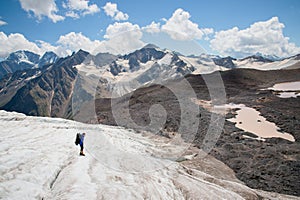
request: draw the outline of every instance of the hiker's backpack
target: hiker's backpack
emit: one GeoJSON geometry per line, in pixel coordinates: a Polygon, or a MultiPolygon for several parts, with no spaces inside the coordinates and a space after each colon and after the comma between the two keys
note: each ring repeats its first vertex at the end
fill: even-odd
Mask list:
{"type": "Polygon", "coordinates": [[[78,145],[80,142],[80,134],[78,132],[76,135],[75,145],[78,145]]]}

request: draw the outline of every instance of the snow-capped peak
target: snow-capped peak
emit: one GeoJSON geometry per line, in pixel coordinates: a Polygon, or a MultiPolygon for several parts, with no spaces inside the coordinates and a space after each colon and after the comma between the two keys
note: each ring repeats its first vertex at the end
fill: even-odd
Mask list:
{"type": "Polygon", "coordinates": [[[38,66],[41,67],[45,65],[55,63],[59,58],[55,53],[50,51],[51,52],[46,52],[41,58],[39,61],[38,66]]]}
{"type": "Polygon", "coordinates": [[[254,55],[259,56],[272,61],[278,61],[282,60],[282,58],[275,55],[270,55],[264,54],[257,52],[259,53],[257,53],[254,55]]]}
{"type": "Polygon", "coordinates": [[[173,55],[170,53],[166,53],[166,55],[164,57],[157,61],[158,64],[161,65],[170,65],[172,61],[173,55]]]}
{"type": "Polygon", "coordinates": [[[15,62],[19,64],[19,63],[23,62],[31,64],[37,64],[39,60],[40,56],[36,54],[29,51],[24,50],[21,50],[14,52],[9,55],[6,60],[9,60],[15,62]]]}

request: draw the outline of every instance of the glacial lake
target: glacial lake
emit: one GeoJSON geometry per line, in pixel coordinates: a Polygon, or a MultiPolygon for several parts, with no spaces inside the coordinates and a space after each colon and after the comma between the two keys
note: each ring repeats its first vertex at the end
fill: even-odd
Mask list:
{"type": "Polygon", "coordinates": [[[289,82],[276,84],[269,88],[266,89],[270,90],[277,91],[277,96],[281,98],[295,98],[299,96],[300,96],[300,81],[295,81],[297,82],[289,82]]]}
{"type": "Polygon", "coordinates": [[[280,132],[280,128],[276,126],[276,124],[272,122],[267,121],[264,117],[260,115],[260,112],[252,108],[241,105],[239,109],[241,110],[236,111],[236,115],[237,114],[234,118],[228,119],[226,120],[237,123],[234,125],[238,128],[256,135],[260,138],[258,139],[265,138],[282,138],[293,142],[295,141],[294,137],[290,134],[288,133],[284,133],[280,132]]]}

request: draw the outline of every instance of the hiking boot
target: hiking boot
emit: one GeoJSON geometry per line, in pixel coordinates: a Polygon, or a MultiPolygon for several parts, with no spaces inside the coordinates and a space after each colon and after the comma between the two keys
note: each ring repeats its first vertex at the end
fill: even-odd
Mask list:
{"type": "Polygon", "coordinates": [[[81,156],[85,156],[85,154],[81,152],[80,153],[79,155],[81,156]]]}

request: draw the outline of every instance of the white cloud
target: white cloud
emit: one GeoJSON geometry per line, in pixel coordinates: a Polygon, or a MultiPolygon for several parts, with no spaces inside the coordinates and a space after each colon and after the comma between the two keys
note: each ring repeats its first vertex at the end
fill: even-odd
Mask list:
{"type": "Polygon", "coordinates": [[[96,54],[100,52],[107,52],[115,54],[123,54],[131,52],[145,45],[140,39],[142,38],[142,33],[140,28],[138,25],[134,25],[128,22],[124,23],[116,23],[109,26],[106,30],[105,40],[92,40],[87,37],[81,33],[71,32],[65,35],[60,36],[58,40],[55,45],[39,40],[34,42],[27,40],[23,34],[17,33],[7,35],[3,32],[0,32],[0,46],[5,47],[0,49],[0,58],[6,58],[9,54],[18,50],[28,50],[35,53],[41,55],[48,51],[52,51],[61,57],[69,55],[73,52],[82,49],[91,53],[92,54],[96,54]]]}
{"type": "Polygon", "coordinates": [[[106,15],[111,17],[115,20],[119,21],[123,20],[127,20],[129,18],[128,14],[122,12],[118,10],[117,5],[117,4],[109,2],[108,1],[104,7],[102,7],[104,10],[106,14],[106,15]]]}
{"type": "Polygon", "coordinates": [[[73,52],[64,46],[60,44],[59,46],[54,46],[46,42],[39,40],[35,42],[29,41],[29,40],[25,38],[25,36],[19,33],[14,33],[7,35],[3,32],[0,32],[0,46],[4,46],[6,48],[1,48],[0,51],[0,58],[4,58],[8,56],[11,53],[20,50],[27,50],[33,52],[37,54],[42,55],[47,51],[52,51],[59,55],[60,56],[65,56],[73,52]]]}
{"type": "Polygon", "coordinates": [[[64,20],[64,17],[57,14],[56,14],[58,11],[58,9],[56,5],[55,0],[45,0],[41,1],[33,0],[19,0],[21,4],[22,9],[23,9],[28,12],[32,11],[31,12],[35,15],[34,16],[38,18],[38,20],[41,20],[43,16],[45,16],[52,20],[55,23],[59,21],[64,20]]]}
{"type": "Polygon", "coordinates": [[[7,22],[6,22],[2,20],[1,21],[1,16],[0,18],[0,26],[7,25],[7,22]]]}
{"type": "Polygon", "coordinates": [[[70,54],[70,52],[77,51],[80,49],[87,51],[93,54],[96,54],[100,52],[107,52],[115,54],[123,54],[131,52],[145,45],[140,39],[142,38],[142,33],[138,25],[134,25],[128,22],[120,23],[117,22],[107,27],[105,36],[106,40],[91,40],[87,37],[82,34],[83,33],[78,33],[72,32],[65,35],[61,36],[57,42],[57,46],[58,45],[54,51],[60,55],[70,54]]]}
{"type": "Polygon", "coordinates": [[[112,24],[107,27],[105,36],[104,36],[106,40],[92,40],[87,37],[81,33],[71,32],[65,35],[60,36],[60,37],[56,43],[57,44],[56,48],[47,43],[42,43],[41,48],[45,48],[50,49],[55,52],[60,56],[64,56],[74,51],[78,51],[80,48],[93,54],[96,54],[100,52],[107,52],[115,54],[123,54],[131,52],[145,45],[141,40],[142,36],[142,33],[139,26],[128,22],[122,23],[115,22],[117,23],[112,24]]]}
{"type": "Polygon", "coordinates": [[[99,12],[100,12],[100,11],[99,7],[95,4],[93,4],[89,6],[88,9],[86,9],[83,13],[83,15],[92,14],[99,12]]]}
{"type": "Polygon", "coordinates": [[[37,41],[36,42],[39,48],[39,51],[35,53],[37,53],[41,55],[48,51],[52,51],[61,56],[65,56],[67,55],[66,52],[59,52],[59,47],[57,46],[52,46],[51,44],[44,41],[39,40],[37,41]]]}
{"type": "Polygon", "coordinates": [[[105,51],[116,54],[123,54],[131,52],[135,50],[144,46],[145,45],[141,40],[143,34],[140,27],[136,24],[132,24],[128,22],[118,23],[120,22],[115,22],[115,23],[108,26],[106,30],[106,34],[104,36],[107,40],[103,41],[103,45],[98,49],[95,51],[100,51],[105,52],[105,51]]]}
{"type": "Polygon", "coordinates": [[[157,23],[153,21],[152,22],[151,24],[146,26],[141,29],[144,30],[149,33],[158,33],[162,30],[160,29],[161,27],[160,23],[157,23]]]}
{"type": "Polygon", "coordinates": [[[101,45],[101,41],[97,40],[92,41],[81,33],[79,33],[71,32],[67,34],[60,37],[58,41],[57,40],[58,48],[56,51],[60,54],[64,54],[69,53],[67,52],[77,51],[80,49],[87,51],[91,53],[94,53],[95,48],[99,47],[101,45]]]}
{"type": "Polygon", "coordinates": [[[75,19],[79,19],[80,17],[78,14],[73,11],[68,11],[66,14],[67,17],[70,17],[75,19]]]}
{"type": "Polygon", "coordinates": [[[60,56],[65,56],[73,52],[69,50],[63,46],[54,46],[46,42],[39,40],[35,42],[32,42],[25,38],[25,36],[19,33],[14,33],[7,35],[3,32],[0,32],[0,46],[5,46],[5,48],[1,48],[0,51],[0,58],[4,58],[8,56],[11,53],[20,50],[27,50],[35,53],[41,55],[48,51],[52,51],[59,55],[60,56]]]}
{"type": "Polygon", "coordinates": [[[260,53],[268,55],[274,55],[282,57],[286,57],[300,53],[300,48],[293,43],[289,42],[289,38],[284,36],[283,31],[284,27],[283,23],[279,22],[278,17],[274,17],[269,20],[265,21],[257,22],[253,24],[248,28],[241,30],[237,27],[227,30],[216,32],[214,39],[211,40],[211,48],[215,50],[224,55],[230,55],[236,57],[242,57],[252,55],[259,52],[260,53]]]}
{"type": "Polygon", "coordinates": [[[89,5],[89,0],[68,0],[68,1],[63,3],[63,7],[70,10],[66,13],[66,16],[74,18],[79,18],[79,16],[84,16],[90,14],[94,14],[100,12],[100,11],[99,7],[95,4],[93,4],[89,5]]]}
{"type": "Polygon", "coordinates": [[[114,18],[114,19],[118,21],[127,20],[129,18],[128,14],[121,12],[117,12],[117,13],[114,18]]]}
{"type": "Polygon", "coordinates": [[[118,12],[117,5],[118,4],[112,4],[111,2],[107,2],[105,6],[101,8],[105,9],[104,10],[107,16],[114,17],[116,12],[118,12]]]}
{"type": "Polygon", "coordinates": [[[209,28],[201,29],[197,26],[199,25],[190,20],[191,15],[186,11],[182,10],[184,9],[178,8],[173,14],[171,18],[167,20],[165,24],[162,26],[162,30],[170,35],[172,39],[177,40],[184,40],[201,39],[205,35],[211,34],[213,33],[213,29],[207,29],[209,28]]]}
{"type": "Polygon", "coordinates": [[[125,33],[130,32],[135,33],[135,37],[136,35],[139,39],[142,35],[141,34],[140,28],[136,23],[135,25],[129,22],[124,22],[122,23],[116,22],[113,24],[111,24],[107,27],[105,36],[104,37],[104,38],[111,39],[121,35],[127,34],[125,33]]]}
{"type": "Polygon", "coordinates": [[[200,30],[206,35],[209,35],[214,33],[214,30],[211,28],[204,28],[200,30]]]}
{"type": "Polygon", "coordinates": [[[38,46],[34,43],[27,40],[23,35],[18,33],[7,35],[3,32],[0,32],[0,46],[6,48],[0,48],[0,57],[2,57],[3,58],[8,56],[9,54],[10,53],[19,50],[28,50],[36,53],[40,53],[40,50],[38,46]]]}

